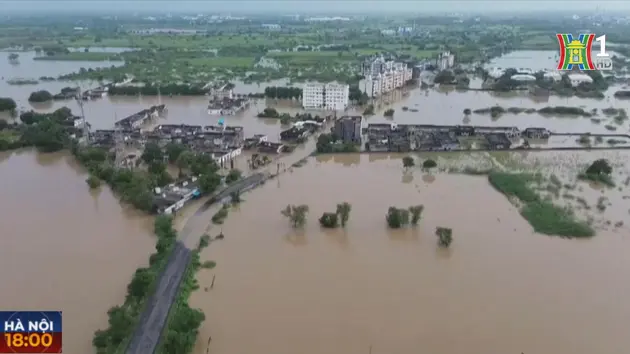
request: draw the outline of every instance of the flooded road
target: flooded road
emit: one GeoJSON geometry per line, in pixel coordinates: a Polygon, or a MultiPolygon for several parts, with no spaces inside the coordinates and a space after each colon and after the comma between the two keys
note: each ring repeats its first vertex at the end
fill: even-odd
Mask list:
{"type": "Polygon", "coordinates": [[[12,153],[0,153],[0,174],[3,182],[0,186],[0,223],[2,227],[2,246],[0,252],[0,281],[4,284],[0,299],[3,309],[26,310],[62,310],[64,315],[64,353],[93,353],[92,338],[94,331],[107,327],[107,312],[110,307],[123,303],[128,283],[135,269],[148,263],[148,256],[154,249],[151,218],[123,208],[107,187],[91,192],[85,181],[87,174],[77,166],[72,156],[64,154],[40,154],[25,150],[12,153]]]}
{"type": "Polygon", "coordinates": [[[207,314],[194,353],[204,354],[211,335],[210,353],[369,353],[400,353],[427,352],[439,354],[466,353],[523,353],[622,354],[630,344],[625,328],[630,324],[630,305],[618,295],[630,292],[624,273],[630,272],[627,232],[601,232],[592,240],[569,240],[537,235],[504,196],[494,191],[483,177],[438,174],[430,177],[418,170],[403,174],[400,157],[337,156],[309,159],[309,163],[243,196],[244,202],[231,212],[222,229],[227,238],[203,250],[202,261],[215,260],[218,267],[198,272],[200,289],[192,295],[191,306],[200,308],[207,314]],[[425,204],[424,217],[416,229],[387,231],[384,216],[389,206],[405,207],[418,204],[425,204]],[[317,220],[324,211],[334,211],[336,204],[347,200],[353,206],[347,230],[321,230],[317,220]],[[303,231],[294,231],[279,211],[288,204],[307,204],[310,208],[307,225],[303,231]],[[449,250],[438,249],[434,232],[436,226],[452,227],[455,241],[449,250]],[[214,289],[208,289],[215,275],[214,289]]]}

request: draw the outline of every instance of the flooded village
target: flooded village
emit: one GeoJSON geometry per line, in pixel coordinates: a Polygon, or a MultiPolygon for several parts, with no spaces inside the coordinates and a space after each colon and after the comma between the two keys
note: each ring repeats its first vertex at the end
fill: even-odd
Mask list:
{"type": "MultiPolygon", "coordinates": [[[[246,177],[260,173],[274,176],[243,195],[240,204],[229,203],[229,214],[221,224],[210,221],[223,205],[203,209],[198,175],[181,178],[172,165],[173,182],[151,191],[156,213],[172,215],[188,246],[195,247],[204,234],[225,236],[200,252],[201,262],[214,261],[217,266],[197,272],[198,288],[191,295],[190,306],[206,313],[195,345],[194,354],[264,352],[283,353],[408,353],[420,350],[440,354],[493,351],[503,353],[622,354],[630,342],[624,331],[630,317],[630,306],[613,295],[630,291],[624,270],[630,269],[630,258],[626,254],[630,207],[630,127],[627,120],[618,125],[605,109],[630,110],[630,102],[613,97],[619,86],[610,86],[602,100],[550,95],[542,99],[527,92],[464,91],[447,85],[424,87],[419,82],[372,97],[375,114],[364,114],[364,108],[349,104],[343,109],[328,109],[326,101],[308,109],[302,100],[259,98],[266,87],[303,86],[284,79],[256,84],[239,81],[209,83],[203,96],[138,95],[109,95],[107,86],[97,82],[41,82],[35,87],[60,95],[45,103],[27,102],[33,86],[16,86],[0,80],[2,95],[15,97],[20,111],[51,112],[65,106],[72,110],[77,139],[115,154],[118,166],[129,170],[146,168],[140,159],[147,144],[164,147],[174,143],[211,158],[220,168],[223,179],[236,168],[246,177]],[[520,209],[521,205],[493,188],[484,172],[489,170],[540,173],[546,180],[536,187],[542,198],[562,207],[597,231],[595,237],[576,240],[537,234],[520,209]],[[418,227],[391,229],[384,220],[389,207],[424,206],[418,227]],[[578,179],[578,175],[597,159],[607,159],[613,168],[614,188],[578,179]],[[344,201],[353,206],[348,224],[342,228],[322,228],[317,218],[344,201]],[[355,152],[315,154],[320,135],[333,135],[337,144],[355,146],[355,152]],[[295,229],[280,212],[288,205],[308,205],[305,227],[295,229]],[[586,116],[539,113],[546,107],[580,107],[594,115],[586,116]],[[453,230],[453,244],[447,248],[437,246],[435,229],[444,226],[453,230]],[[472,112],[496,106],[533,110],[529,113],[503,113],[498,116],[472,112]],[[270,107],[291,119],[260,117],[270,107]],[[405,157],[413,158],[413,166],[402,165],[405,157]],[[435,168],[422,167],[427,160],[435,161],[435,168]]],[[[64,311],[64,349],[70,353],[93,353],[91,338],[95,330],[107,326],[107,309],[123,302],[129,278],[137,267],[146,267],[155,246],[152,218],[118,200],[109,186],[87,189],[88,172],[67,152],[47,154],[28,149],[0,152],[0,195],[6,250],[0,263],[3,269],[21,268],[19,276],[38,280],[33,283],[22,283],[15,273],[1,279],[14,285],[0,297],[6,308],[58,308],[64,311]],[[19,254],[27,254],[33,260],[27,268],[19,254]]],[[[14,71],[16,77],[61,75],[95,63],[22,60],[18,67],[0,60],[0,72],[14,71]]],[[[555,66],[552,52],[516,51],[493,60],[487,67],[525,67],[534,62],[548,69],[555,66]]],[[[12,123],[17,119],[7,115],[0,117],[12,123]]]]}

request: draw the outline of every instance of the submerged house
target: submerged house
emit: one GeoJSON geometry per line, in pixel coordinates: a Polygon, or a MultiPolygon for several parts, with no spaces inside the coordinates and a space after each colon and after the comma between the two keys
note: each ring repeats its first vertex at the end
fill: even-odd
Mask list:
{"type": "Polygon", "coordinates": [[[502,150],[509,149],[512,144],[506,133],[489,133],[485,135],[488,148],[491,150],[502,150]]]}
{"type": "Polygon", "coordinates": [[[527,128],[522,132],[522,136],[526,138],[535,139],[547,139],[549,138],[551,134],[549,130],[545,128],[533,127],[531,128],[527,128]]]}

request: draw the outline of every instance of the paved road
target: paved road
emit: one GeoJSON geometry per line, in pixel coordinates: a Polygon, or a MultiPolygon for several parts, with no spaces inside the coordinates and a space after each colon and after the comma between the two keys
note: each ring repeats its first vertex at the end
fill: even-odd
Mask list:
{"type": "MultiPolygon", "coordinates": [[[[174,301],[185,271],[191,256],[191,248],[196,246],[213,214],[221,207],[219,202],[237,191],[243,192],[253,188],[264,182],[269,176],[271,171],[276,172],[276,164],[272,164],[258,171],[246,171],[249,175],[220,191],[201,206],[194,213],[186,222],[179,234],[179,238],[165,268],[158,278],[158,285],[154,294],[150,297],[146,307],[141,315],[139,323],[127,349],[126,354],[152,354],[156,349],[170,309],[174,301]]],[[[314,149],[314,141],[312,139],[292,154],[282,157],[275,162],[288,166],[308,156],[314,149]]]]}
{"type": "MultiPolygon", "coordinates": [[[[202,222],[208,222],[206,213],[212,205],[230,196],[233,192],[246,190],[255,187],[266,179],[268,175],[261,173],[256,173],[229,186],[212,197],[203,205],[196,212],[187,222],[180,234],[180,239],[176,244],[164,270],[158,279],[158,283],[155,293],[150,297],[142,314],[135,332],[127,349],[126,354],[149,354],[154,353],[167,319],[169,311],[175,298],[187,266],[191,257],[191,251],[183,242],[196,230],[193,226],[202,222]]],[[[195,237],[196,243],[199,240],[195,237]]]]}
{"type": "Polygon", "coordinates": [[[155,292],[149,299],[140,319],[139,323],[127,349],[126,354],[147,354],[154,353],[158,343],[168,315],[171,306],[175,299],[179,287],[186,269],[191,257],[191,251],[178,241],[176,244],[165,268],[158,278],[158,284],[155,292]]]}

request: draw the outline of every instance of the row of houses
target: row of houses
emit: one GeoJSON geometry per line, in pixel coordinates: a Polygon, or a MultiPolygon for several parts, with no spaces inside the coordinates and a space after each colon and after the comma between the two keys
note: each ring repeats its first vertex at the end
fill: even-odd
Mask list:
{"type": "Polygon", "coordinates": [[[145,124],[152,118],[158,117],[160,115],[166,110],[166,106],[163,104],[159,105],[156,105],[138,112],[115,122],[115,127],[123,129],[134,129],[141,128],[145,124]]]}
{"type": "Polygon", "coordinates": [[[487,126],[410,125],[385,124],[370,124],[362,132],[367,135],[365,147],[367,151],[389,151],[396,152],[419,151],[447,151],[464,149],[458,138],[475,136],[483,138],[478,140],[484,143],[486,148],[492,150],[501,150],[511,148],[513,140],[519,138],[542,139],[548,138],[551,134],[546,128],[528,128],[522,131],[518,127],[502,126],[493,127],[487,126]]]}

